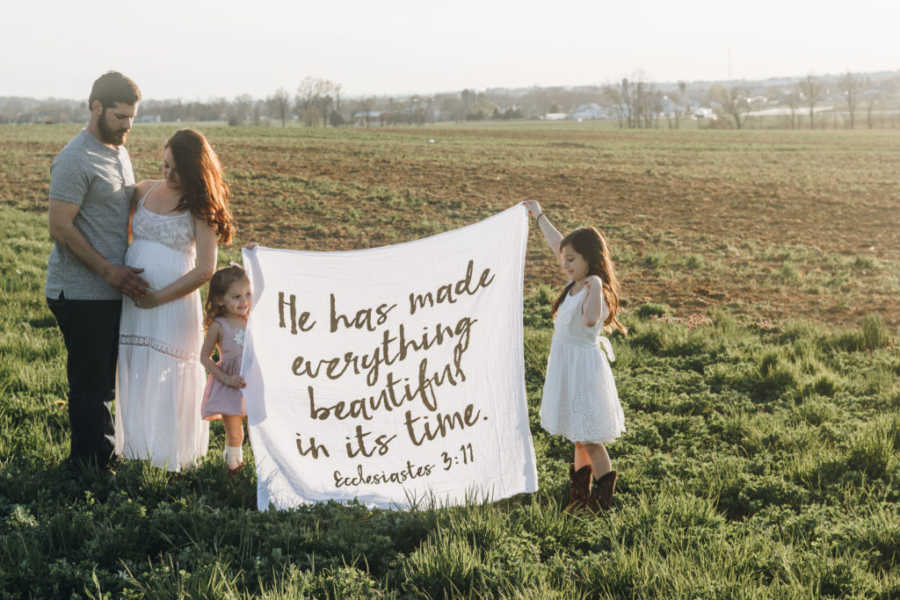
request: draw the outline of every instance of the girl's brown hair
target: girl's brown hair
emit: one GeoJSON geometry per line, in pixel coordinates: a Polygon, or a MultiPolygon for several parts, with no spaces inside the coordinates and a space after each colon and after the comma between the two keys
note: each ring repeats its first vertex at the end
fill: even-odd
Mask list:
{"type": "Polygon", "coordinates": [[[171,150],[175,165],[181,184],[182,196],[176,210],[189,210],[195,218],[202,219],[211,226],[222,243],[229,243],[234,232],[233,218],[228,207],[230,196],[230,189],[224,179],[221,164],[216,154],[206,139],[200,132],[190,129],[182,129],[173,134],[166,143],[165,147],[171,150]]]}
{"type": "MultiPolygon", "coordinates": [[[[596,275],[602,280],[602,291],[609,313],[603,324],[605,326],[613,326],[623,333],[627,333],[627,328],[618,320],[617,316],[620,311],[619,298],[619,285],[607,243],[603,235],[595,227],[584,227],[572,231],[561,240],[559,247],[560,252],[566,247],[570,247],[585,259],[589,266],[588,275],[596,275]]],[[[555,301],[552,310],[553,318],[574,283],[570,282],[555,301]]]]}
{"type": "Polygon", "coordinates": [[[204,329],[207,329],[214,319],[225,314],[225,306],[216,302],[223,299],[232,283],[240,280],[249,281],[249,280],[243,268],[236,264],[232,264],[217,271],[216,271],[210,280],[208,293],[204,307],[204,329]]]}

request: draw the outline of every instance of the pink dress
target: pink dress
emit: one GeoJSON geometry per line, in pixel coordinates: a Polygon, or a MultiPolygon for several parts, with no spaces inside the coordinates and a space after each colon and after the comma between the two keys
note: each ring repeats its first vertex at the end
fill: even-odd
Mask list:
{"type": "MultiPolygon", "coordinates": [[[[204,419],[209,420],[220,419],[223,415],[236,416],[246,416],[246,406],[242,391],[225,385],[217,380],[214,376],[209,375],[203,395],[201,414],[204,419]]],[[[213,320],[222,328],[222,336],[219,347],[220,361],[217,365],[226,375],[236,375],[240,373],[245,331],[243,327],[237,328],[232,326],[223,318],[217,318],[213,320]]]]}

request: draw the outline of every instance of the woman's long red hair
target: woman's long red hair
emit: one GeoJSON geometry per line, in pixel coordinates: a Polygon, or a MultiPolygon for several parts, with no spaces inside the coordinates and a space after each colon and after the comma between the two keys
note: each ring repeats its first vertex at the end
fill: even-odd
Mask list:
{"type": "Polygon", "coordinates": [[[234,233],[233,217],[228,207],[230,196],[230,189],[225,181],[221,164],[216,154],[206,139],[200,132],[190,129],[182,129],[173,134],[166,144],[172,153],[175,168],[180,179],[182,195],[177,210],[189,210],[195,218],[202,219],[211,226],[222,243],[229,243],[234,233]]]}

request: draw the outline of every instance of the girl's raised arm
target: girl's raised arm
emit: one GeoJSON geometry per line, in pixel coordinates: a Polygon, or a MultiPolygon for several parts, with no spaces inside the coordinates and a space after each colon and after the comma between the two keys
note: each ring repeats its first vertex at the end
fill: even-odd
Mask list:
{"type": "Polygon", "coordinates": [[[554,227],[547,216],[542,210],[538,202],[534,200],[528,200],[523,203],[528,209],[530,214],[536,218],[536,222],[540,229],[546,241],[558,259],[560,255],[560,243],[563,238],[562,234],[554,227]]]}

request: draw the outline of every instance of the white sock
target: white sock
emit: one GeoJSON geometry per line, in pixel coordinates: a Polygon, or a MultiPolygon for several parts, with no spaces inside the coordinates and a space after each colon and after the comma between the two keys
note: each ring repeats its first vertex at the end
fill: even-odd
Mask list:
{"type": "Polygon", "coordinates": [[[224,457],[226,465],[229,469],[233,469],[240,465],[242,461],[242,446],[233,447],[226,445],[224,452],[224,457]]]}

